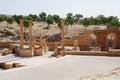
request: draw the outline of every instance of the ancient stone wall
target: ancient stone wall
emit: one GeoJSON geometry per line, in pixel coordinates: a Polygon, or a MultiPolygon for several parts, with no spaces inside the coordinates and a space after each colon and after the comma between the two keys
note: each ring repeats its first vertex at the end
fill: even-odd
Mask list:
{"type": "Polygon", "coordinates": [[[110,27],[112,28],[108,28],[106,33],[107,35],[111,33],[113,34],[113,32],[115,37],[115,41],[114,48],[116,49],[120,49],[120,30],[119,29],[115,27],[110,27]]]}
{"type": "Polygon", "coordinates": [[[65,46],[73,46],[73,40],[67,39],[65,39],[65,46]]]}
{"type": "MultiPolygon", "coordinates": [[[[108,50],[108,38],[107,38],[109,34],[115,35],[114,36],[115,40],[114,38],[113,48],[116,49],[120,49],[120,30],[118,28],[114,27],[111,27],[106,30],[88,30],[83,32],[82,35],[76,36],[74,36],[73,40],[78,40],[78,45],[82,48],[80,49],[85,49],[86,47],[85,46],[89,47],[90,43],[90,36],[93,35],[95,36],[95,47],[101,47],[101,51],[102,49],[104,51],[105,49],[105,51],[108,50]]],[[[74,44],[72,43],[71,43],[72,45],[74,44]]],[[[69,43],[70,45],[70,42],[69,43]]]]}
{"type": "Polygon", "coordinates": [[[101,47],[101,49],[105,49],[105,51],[107,46],[105,45],[107,45],[106,38],[106,30],[95,30],[94,33],[96,37],[96,41],[95,45],[101,47]]]}
{"type": "Polygon", "coordinates": [[[114,35],[114,39],[113,48],[116,49],[120,49],[120,30],[118,28],[114,27],[111,27],[106,30],[95,30],[94,33],[96,36],[96,46],[101,46],[103,49],[108,48],[108,41],[107,36],[110,34],[114,35]]]}
{"type": "Polygon", "coordinates": [[[89,45],[90,43],[90,35],[94,34],[95,33],[91,30],[86,30],[88,31],[84,31],[82,35],[76,36],[74,36],[74,40],[78,40],[78,45],[89,45]]]}

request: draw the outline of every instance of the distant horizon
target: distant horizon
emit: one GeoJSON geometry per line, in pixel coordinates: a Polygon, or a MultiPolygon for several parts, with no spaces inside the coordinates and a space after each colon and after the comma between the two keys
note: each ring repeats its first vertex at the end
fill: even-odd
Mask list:
{"type": "Polygon", "coordinates": [[[82,0],[77,1],[73,0],[65,1],[67,0],[62,0],[58,1],[54,0],[28,0],[30,1],[26,0],[9,0],[11,1],[6,0],[2,0],[0,3],[0,14],[13,15],[25,15],[34,14],[38,15],[42,12],[47,12],[45,13],[53,15],[55,14],[59,15],[61,18],[65,18],[67,13],[72,12],[70,13],[77,14],[81,14],[85,17],[91,17],[91,16],[95,17],[101,14],[102,15],[107,16],[105,17],[110,16],[117,16],[120,20],[120,13],[119,9],[120,5],[119,6],[120,0],[116,0],[112,1],[108,0],[86,0],[82,1],[82,0]]]}

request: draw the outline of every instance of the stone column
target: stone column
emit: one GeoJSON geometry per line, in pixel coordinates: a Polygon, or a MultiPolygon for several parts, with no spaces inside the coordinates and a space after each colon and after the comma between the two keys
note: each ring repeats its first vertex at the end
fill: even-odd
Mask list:
{"type": "Polygon", "coordinates": [[[54,54],[53,56],[57,56],[58,54],[58,44],[59,43],[55,42],[54,54]]]}
{"type": "Polygon", "coordinates": [[[61,20],[61,41],[62,49],[64,49],[65,40],[64,39],[64,20],[61,20]]]}
{"type": "Polygon", "coordinates": [[[46,39],[44,39],[44,51],[46,54],[46,50],[47,46],[46,43],[46,39]]]}
{"type": "Polygon", "coordinates": [[[32,36],[32,47],[35,47],[35,43],[36,43],[35,39],[36,38],[32,36]]]}
{"type": "Polygon", "coordinates": [[[24,44],[24,40],[23,27],[23,20],[20,20],[20,49],[23,49],[24,44]]]}
{"type": "Polygon", "coordinates": [[[78,45],[78,40],[74,40],[74,48],[76,49],[78,45]]]}
{"type": "Polygon", "coordinates": [[[74,46],[73,50],[78,51],[80,51],[80,49],[78,45],[78,40],[74,40],[74,46]]]}
{"type": "Polygon", "coordinates": [[[32,49],[32,20],[30,20],[29,23],[29,48],[32,49]]]}
{"type": "Polygon", "coordinates": [[[43,44],[42,41],[42,34],[41,32],[39,37],[40,39],[40,45],[39,43],[40,48],[44,47],[41,45],[43,44]]]}

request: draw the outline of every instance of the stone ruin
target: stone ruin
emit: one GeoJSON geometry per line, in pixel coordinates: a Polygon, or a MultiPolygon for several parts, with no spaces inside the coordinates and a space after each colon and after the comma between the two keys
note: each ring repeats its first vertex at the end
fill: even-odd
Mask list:
{"type": "Polygon", "coordinates": [[[5,70],[15,68],[21,67],[26,66],[21,64],[22,63],[12,63],[0,62],[0,69],[5,70]]]}
{"type": "Polygon", "coordinates": [[[120,56],[120,30],[118,28],[114,27],[107,28],[106,30],[87,30],[82,33],[82,35],[76,36],[74,36],[73,40],[66,41],[66,39],[64,37],[64,20],[62,20],[61,23],[62,27],[61,28],[61,46],[62,47],[58,48],[58,44],[59,43],[55,42],[54,54],[55,53],[54,55],[67,55],[65,54],[76,55],[74,54],[79,55],[93,55],[108,56],[120,56]],[[73,44],[71,45],[75,47],[70,51],[65,49],[66,44],[67,45],[70,45],[73,44]]]}
{"type": "Polygon", "coordinates": [[[23,20],[21,20],[20,23],[20,45],[19,56],[25,57],[29,57],[41,55],[45,54],[49,49],[46,44],[46,40],[42,40],[42,33],[40,33],[40,44],[38,45],[36,45],[36,41],[33,35],[32,34],[32,22],[30,19],[29,24],[29,45],[24,45],[24,36],[23,32],[24,34],[23,27],[23,20]]]}
{"type": "Polygon", "coordinates": [[[48,50],[54,50],[54,52],[53,56],[62,55],[70,54],[90,55],[108,55],[116,56],[120,55],[120,31],[119,29],[115,27],[111,27],[104,30],[86,30],[80,33],[82,34],[74,36],[72,40],[64,38],[64,20],[61,21],[61,26],[62,24],[61,31],[61,41],[56,41],[51,43],[46,42],[46,39],[43,40],[42,34],[40,31],[39,38],[39,43],[35,41],[37,40],[35,38],[32,34],[32,22],[30,19],[29,24],[29,44],[26,44],[25,40],[24,42],[24,33],[23,20],[21,20],[20,23],[20,46],[16,45],[17,48],[14,49],[15,53],[18,53],[19,56],[25,57],[40,56],[46,53],[47,53],[48,50]],[[66,46],[71,46],[74,47],[70,50],[65,49],[66,46]]]}

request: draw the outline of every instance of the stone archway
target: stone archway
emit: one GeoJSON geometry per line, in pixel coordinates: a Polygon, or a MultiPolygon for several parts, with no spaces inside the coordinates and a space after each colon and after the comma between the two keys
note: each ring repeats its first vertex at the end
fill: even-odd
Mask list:
{"type": "Polygon", "coordinates": [[[112,48],[116,48],[114,49],[119,48],[119,43],[118,45],[119,41],[119,32],[120,32],[118,28],[114,27],[110,27],[109,29],[108,27],[106,34],[107,34],[106,37],[107,46],[110,48],[111,47],[112,48]]]}
{"type": "Polygon", "coordinates": [[[95,47],[96,40],[96,36],[93,34],[90,35],[90,41],[89,39],[90,43],[89,42],[90,46],[91,47],[95,47]]]}
{"type": "Polygon", "coordinates": [[[106,35],[106,40],[107,38],[106,43],[107,41],[107,47],[110,48],[115,48],[116,46],[116,34],[114,33],[110,33],[106,35]]]}

